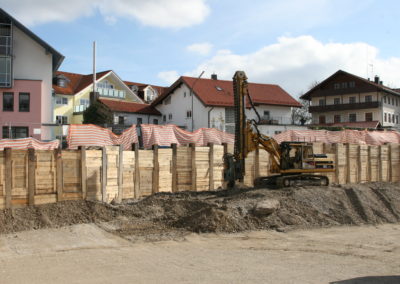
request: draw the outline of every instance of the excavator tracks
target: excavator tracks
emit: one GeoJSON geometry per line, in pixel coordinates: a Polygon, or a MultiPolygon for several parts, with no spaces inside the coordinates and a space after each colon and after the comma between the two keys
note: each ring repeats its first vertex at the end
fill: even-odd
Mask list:
{"type": "Polygon", "coordinates": [[[275,188],[282,188],[296,186],[307,186],[311,185],[322,186],[329,186],[329,180],[326,176],[318,175],[301,174],[297,175],[278,175],[266,177],[261,177],[254,180],[254,187],[269,187],[271,186],[275,188]]]}

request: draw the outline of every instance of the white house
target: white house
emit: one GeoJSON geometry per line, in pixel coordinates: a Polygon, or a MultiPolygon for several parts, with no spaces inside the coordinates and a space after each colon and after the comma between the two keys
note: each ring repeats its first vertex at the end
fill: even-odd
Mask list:
{"type": "Polygon", "coordinates": [[[399,117],[400,113],[400,91],[383,85],[378,76],[375,76],[374,81],[371,81],[341,70],[339,70],[300,97],[304,99],[311,101],[311,105],[309,109],[312,115],[314,125],[325,127],[342,127],[359,128],[363,129],[368,128],[378,128],[382,127],[386,128],[399,129],[400,125],[399,117]]]}
{"type": "MultiPolygon", "coordinates": [[[[191,77],[181,76],[164,94],[154,101],[152,105],[156,107],[162,114],[162,124],[174,124],[191,131],[204,127],[213,128],[232,133],[234,132],[233,86],[232,81],[222,80],[218,80],[215,74],[209,79],[200,79],[191,77]]],[[[291,111],[293,107],[300,107],[300,104],[278,85],[249,83],[248,88],[256,109],[261,117],[259,128],[263,134],[271,136],[289,129],[304,129],[304,127],[292,124],[291,111]]],[[[248,119],[253,118],[257,120],[256,113],[248,106],[246,113],[248,119]]]]}

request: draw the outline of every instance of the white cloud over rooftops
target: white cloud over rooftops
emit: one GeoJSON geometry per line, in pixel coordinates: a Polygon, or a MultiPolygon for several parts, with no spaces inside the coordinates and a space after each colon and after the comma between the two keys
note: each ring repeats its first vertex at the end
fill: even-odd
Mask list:
{"type": "Polygon", "coordinates": [[[212,43],[204,42],[202,43],[195,43],[188,46],[186,48],[188,51],[199,54],[204,56],[209,54],[211,51],[213,47],[212,43]]]}
{"type": "Polygon", "coordinates": [[[0,0],[1,7],[21,22],[26,25],[30,26],[54,21],[67,22],[72,21],[78,18],[92,15],[97,9],[103,16],[107,23],[115,23],[116,20],[121,17],[129,19],[133,18],[144,25],[165,28],[179,28],[186,27],[201,23],[205,19],[209,13],[209,9],[204,0],[121,0],[106,1],[102,0],[73,0],[65,1],[43,0],[37,0],[33,1],[29,0],[0,0]]]}
{"type": "Polygon", "coordinates": [[[169,71],[163,71],[158,73],[158,77],[162,80],[171,85],[173,83],[180,77],[178,72],[173,70],[169,71]]]}
{"type": "MultiPolygon", "coordinates": [[[[296,37],[279,37],[275,43],[268,45],[246,54],[236,54],[228,50],[221,50],[192,70],[183,75],[197,77],[202,70],[206,71],[202,78],[209,78],[212,73],[216,73],[219,79],[231,80],[235,70],[242,70],[246,72],[250,82],[278,84],[295,97],[308,90],[311,84],[316,81],[322,81],[340,69],[365,78],[369,77],[372,79],[375,75],[379,75],[384,84],[390,87],[400,87],[400,73],[395,70],[400,70],[400,58],[379,58],[379,50],[375,47],[363,42],[345,43],[330,42],[324,43],[308,35],[296,37]]],[[[172,74],[176,71],[168,71],[168,74],[172,74]]],[[[166,76],[159,76],[161,79],[166,76]]]]}

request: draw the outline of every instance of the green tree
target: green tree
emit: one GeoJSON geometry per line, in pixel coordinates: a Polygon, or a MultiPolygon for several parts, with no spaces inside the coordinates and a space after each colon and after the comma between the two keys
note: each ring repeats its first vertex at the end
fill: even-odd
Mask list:
{"type": "Polygon", "coordinates": [[[98,125],[105,124],[112,124],[113,122],[113,115],[109,108],[97,100],[96,102],[92,103],[83,113],[83,123],[86,124],[94,124],[98,125]]]}

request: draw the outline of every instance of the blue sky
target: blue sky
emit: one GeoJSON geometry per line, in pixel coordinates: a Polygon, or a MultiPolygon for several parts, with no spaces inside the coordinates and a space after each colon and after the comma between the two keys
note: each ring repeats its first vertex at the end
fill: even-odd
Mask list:
{"type": "Polygon", "coordinates": [[[122,78],[126,80],[167,86],[181,75],[196,76],[205,70],[204,78],[215,72],[222,79],[230,79],[236,70],[243,69],[251,82],[278,84],[295,97],[306,90],[313,82],[322,80],[340,68],[363,77],[378,75],[390,87],[400,87],[400,40],[398,36],[400,1],[312,0],[263,0],[242,1],[228,0],[76,0],[63,1],[47,0],[0,0],[2,7],[67,57],[59,70],[80,73],[92,73],[91,50],[93,41],[97,41],[97,71],[112,69],[122,78]]]}

